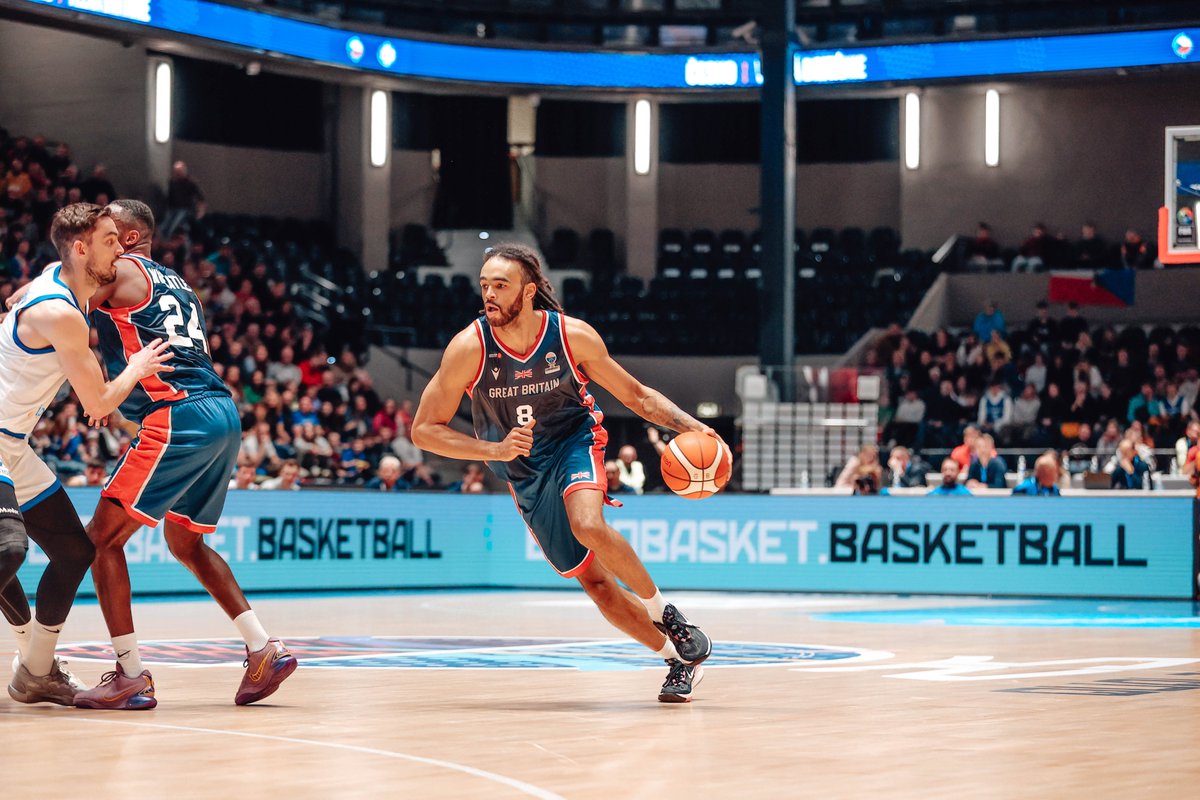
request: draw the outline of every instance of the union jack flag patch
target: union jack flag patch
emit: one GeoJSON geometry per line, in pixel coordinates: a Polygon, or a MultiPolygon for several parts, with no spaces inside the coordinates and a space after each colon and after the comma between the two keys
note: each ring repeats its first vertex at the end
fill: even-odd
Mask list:
{"type": "Polygon", "coordinates": [[[532,378],[533,369],[531,368],[524,370],[518,370],[514,372],[514,379],[521,379],[532,378]]]}

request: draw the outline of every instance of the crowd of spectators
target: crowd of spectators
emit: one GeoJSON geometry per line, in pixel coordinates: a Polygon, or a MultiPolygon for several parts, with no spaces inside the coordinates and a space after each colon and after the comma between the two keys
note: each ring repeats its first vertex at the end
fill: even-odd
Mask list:
{"type": "MultiPolygon", "coordinates": [[[[196,233],[194,223],[205,212],[203,194],[181,161],[174,166],[167,228],[161,227],[153,246],[154,259],[180,273],[193,288],[205,308],[211,358],[239,406],[245,434],[232,487],[288,490],[310,485],[360,486],[379,490],[446,489],[410,439],[413,404],[380,397],[354,349],[329,354],[311,326],[297,316],[284,281],[268,263],[234,247],[227,238],[210,243],[196,233]]],[[[108,203],[117,193],[100,163],[82,180],[67,143],[48,144],[43,137],[11,137],[0,128],[0,151],[7,166],[0,216],[0,303],[58,257],[47,239],[52,214],[70,202],[108,203]]],[[[118,421],[107,427],[90,429],[67,385],[31,436],[31,446],[71,485],[100,485],[131,442],[135,427],[118,421]]],[[[479,464],[467,466],[461,479],[448,487],[456,491],[481,491],[485,480],[479,464]]]]}
{"type": "Polygon", "coordinates": [[[979,222],[974,237],[963,240],[961,252],[962,268],[975,271],[1037,272],[1050,269],[1149,269],[1163,266],[1156,259],[1156,249],[1136,228],[1127,229],[1119,243],[1109,243],[1099,236],[1093,222],[1083,222],[1078,239],[1071,241],[1064,233],[1052,234],[1044,223],[1035,223],[1028,237],[1016,248],[1006,248],[993,238],[991,227],[985,222],[979,222]]]}
{"type": "MultiPolygon", "coordinates": [[[[1054,318],[1045,302],[1038,302],[1034,318],[1020,329],[1010,329],[1001,310],[989,301],[968,330],[953,332],[945,328],[929,333],[890,328],[866,355],[863,370],[881,374],[884,384],[882,441],[917,451],[951,449],[967,486],[1004,487],[1004,475],[1015,467],[996,453],[998,447],[1054,452],[1085,465],[1079,470],[1100,470],[1112,476],[1112,488],[1143,488],[1151,471],[1168,471],[1168,463],[1156,463],[1154,448],[1175,448],[1169,472],[1186,472],[1200,434],[1200,420],[1195,405],[1200,384],[1200,329],[1091,327],[1077,306],[1069,304],[1065,316],[1054,318]]],[[[845,470],[838,482],[849,487],[851,476],[845,470]]]]}

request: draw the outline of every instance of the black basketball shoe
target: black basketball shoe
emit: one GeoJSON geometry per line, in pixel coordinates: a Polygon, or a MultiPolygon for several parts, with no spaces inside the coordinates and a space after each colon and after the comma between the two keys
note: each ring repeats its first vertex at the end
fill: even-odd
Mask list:
{"type": "Polygon", "coordinates": [[[664,610],[662,622],[653,622],[657,628],[668,637],[674,645],[680,661],[695,666],[708,658],[712,650],[711,639],[696,626],[689,623],[685,616],[672,605],[667,603],[664,610]]]}
{"type": "Polygon", "coordinates": [[[703,667],[689,665],[674,659],[669,659],[665,661],[669,667],[669,671],[658,697],[659,702],[670,703],[686,703],[690,702],[693,689],[701,680],[703,676],[703,667]]]}

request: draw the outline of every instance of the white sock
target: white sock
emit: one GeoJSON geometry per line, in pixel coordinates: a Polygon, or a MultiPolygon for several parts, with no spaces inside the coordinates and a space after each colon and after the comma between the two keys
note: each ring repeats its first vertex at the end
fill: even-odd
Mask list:
{"type": "Polygon", "coordinates": [[[659,590],[656,587],[655,594],[649,598],[639,598],[646,608],[652,620],[657,621],[661,621],[665,610],[666,603],[659,590]]]}
{"type": "Polygon", "coordinates": [[[236,617],[233,621],[251,653],[258,651],[267,645],[269,637],[253,610],[249,610],[236,617]]]}
{"type": "Polygon", "coordinates": [[[23,663],[28,672],[34,676],[45,676],[50,672],[54,659],[54,654],[62,625],[46,626],[35,620],[31,626],[31,634],[28,652],[23,659],[23,663]]]}
{"type": "Polygon", "coordinates": [[[113,637],[112,641],[117,661],[120,665],[123,673],[129,677],[138,677],[144,669],[141,661],[136,632],[132,632],[128,634],[113,637]]]}
{"type": "Polygon", "coordinates": [[[669,637],[665,639],[664,645],[656,653],[659,657],[665,660],[681,660],[670,638],[669,637]]]}
{"type": "Polygon", "coordinates": [[[22,662],[27,659],[31,640],[31,630],[32,622],[19,625],[11,625],[16,641],[20,658],[22,662]]]}

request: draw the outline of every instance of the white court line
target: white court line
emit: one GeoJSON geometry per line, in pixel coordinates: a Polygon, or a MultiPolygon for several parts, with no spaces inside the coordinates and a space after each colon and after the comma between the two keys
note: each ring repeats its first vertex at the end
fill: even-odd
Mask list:
{"type": "Polygon", "coordinates": [[[459,772],[510,787],[526,795],[544,800],[566,800],[562,796],[519,780],[458,763],[397,752],[355,745],[257,733],[155,723],[144,723],[80,717],[73,721],[95,724],[123,726],[240,737],[314,746],[378,756],[439,767],[459,772]]]}

